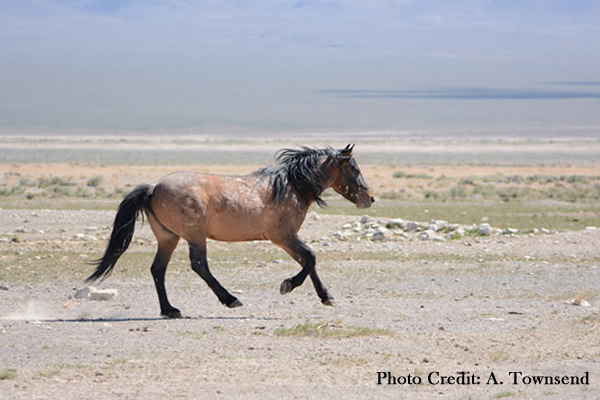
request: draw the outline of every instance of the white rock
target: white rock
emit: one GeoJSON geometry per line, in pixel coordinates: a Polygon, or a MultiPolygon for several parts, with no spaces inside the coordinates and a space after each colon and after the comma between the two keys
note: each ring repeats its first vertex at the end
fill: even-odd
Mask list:
{"type": "Polygon", "coordinates": [[[74,297],[77,298],[90,298],[90,294],[93,292],[96,292],[96,288],[95,288],[91,286],[86,286],[82,288],[78,290],[77,290],[74,297]]]}
{"type": "Polygon", "coordinates": [[[378,240],[382,240],[386,239],[389,235],[389,230],[386,228],[382,227],[378,227],[378,228],[374,230],[371,240],[375,241],[378,240]]]}
{"type": "Polygon", "coordinates": [[[433,230],[429,229],[419,233],[418,238],[423,241],[427,240],[440,241],[444,241],[444,239],[440,236],[433,230]]]}
{"type": "Polygon", "coordinates": [[[404,229],[405,227],[405,221],[399,218],[395,219],[393,219],[387,222],[386,227],[389,229],[395,229],[393,228],[404,229]]]}
{"type": "Polygon", "coordinates": [[[392,231],[394,236],[398,237],[400,239],[406,239],[410,236],[408,234],[402,231],[398,230],[393,230],[395,231],[392,231]]]}
{"type": "Polygon", "coordinates": [[[479,225],[477,229],[477,233],[480,235],[487,236],[491,235],[492,231],[490,224],[485,223],[480,225],[479,225]]]}
{"type": "Polygon", "coordinates": [[[451,232],[450,232],[443,236],[446,240],[450,240],[459,239],[464,237],[466,233],[463,227],[458,227],[455,229],[451,232]]]}
{"type": "Polygon", "coordinates": [[[334,238],[341,241],[346,241],[352,234],[352,232],[348,231],[337,231],[332,235],[333,237],[334,238]]]}
{"type": "Polygon", "coordinates": [[[433,223],[430,223],[425,226],[425,230],[431,230],[436,232],[440,229],[441,229],[437,224],[433,223]]]}
{"type": "Polygon", "coordinates": [[[95,292],[91,292],[90,295],[90,300],[107,301],[112,300],[118,297],[118,293],[117,289],[105,289],[103,290],[96,290],[95,292]]]}
{"type": "Polygon", "coordinates": [[[409,222],[406,222],[405,230],[408,231],[412,231],[416,230],[419,226],[417,222],[411,221],[407,221],[409,222]]]}
{"type": "Polygon", "coordinates": [[[430,229],[436,231],[446,228],[448,226],[448,222],[447,221],[439,220],[431,220],[426,228],[426,229],[430,229]]]}

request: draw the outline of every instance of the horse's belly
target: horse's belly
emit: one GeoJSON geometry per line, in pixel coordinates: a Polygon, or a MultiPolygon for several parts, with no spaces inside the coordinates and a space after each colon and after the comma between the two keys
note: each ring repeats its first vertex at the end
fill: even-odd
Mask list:
{"type": "Polygon", "coordinates": [[[254,218],[250,219],[239,216],[219,216],[208,223],[207,230],[207,237],[214,240],[225,241],[238,241],[261,240],[267,239],[262,221],[259,219],[254,218]]]}

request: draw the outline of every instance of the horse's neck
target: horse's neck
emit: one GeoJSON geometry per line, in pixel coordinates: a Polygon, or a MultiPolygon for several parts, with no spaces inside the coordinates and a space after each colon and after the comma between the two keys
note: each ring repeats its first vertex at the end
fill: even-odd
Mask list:
{"type": "Polygon", "coordinates": [[[321,173],[320,183],[322,188],[322,192],[318,194],[320,195],[324,191],[332,187],[334,183],[334,179],[331,170],[333,161],[326,156],[324,156],[325,158],[318,167],[321,173]]]}

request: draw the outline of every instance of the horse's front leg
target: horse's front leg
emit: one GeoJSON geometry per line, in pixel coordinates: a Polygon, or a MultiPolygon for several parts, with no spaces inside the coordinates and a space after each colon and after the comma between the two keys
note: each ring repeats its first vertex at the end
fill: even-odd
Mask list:
{"type": "Polygon", "coordinates": [[[238,299],[227,291],[216,279],[209,270],[206,254],[206,248],[205,243],[201,244],[194,244],[190,243],[189,246],[192,269],[204,280],[217,296],[221,303],[230,308],[238,307],[243,305],[238,299]]]}
{"type": "Polygon", "coordinates": [[[280,287],[280,292],[282,295],[290,292],[295,288],[301,285],[305,280],[307,276],[310,276],[316,291],[321,300],[324,305],[333,305],[333,297],[330,296],[327,290],[322,283],[316,271],[316,257],[313,251],[302,241],[296,235],[290,239],[281,243],[276,243],[281,247],[289,254],[302,266],[302,270],[296,275],[283,281],[280,287]]]}

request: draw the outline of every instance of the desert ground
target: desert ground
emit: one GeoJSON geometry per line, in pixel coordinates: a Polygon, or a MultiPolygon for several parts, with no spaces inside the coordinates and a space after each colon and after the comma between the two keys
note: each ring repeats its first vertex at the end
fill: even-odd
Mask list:
{"type": "Polygon", "coordinates": [[[309,280],[286,296],[279,295],[279,283],[299,271],[299,266],[284,252],[269,242],[227,243],[209,241],[210,267],[217,279],[243,302],[245,306],[227,310],[189,266],[185,242],[178,246],[167,272],[167,288],[172,304],[181,309],[185,319],[162,319],[149,270],[156,244],[148,225],[139,221],[134,241],[106,281],[93,285],[98,289],[117,289],[118,296],[106,302],[74,297],[94,267],[89,263],[103,253],[119,200],[139,182],[152,182],[173,170],[184,169],[240,174],[255,170],[282,145],[278,142],[254,147],[245,144],[172,142],[135,144],[104,139],[74,143],[62,137],[46,143],[29,138],[21,146],[17,140],[2,139],[0,223],[0,399],[114,398],[131,399],[189,399],[373,398],[596,399],[600,390],[600,252],[600,229],[598,143],[561,142],[455,145],[367,142],[361,155],[358,142],[355,155],[378,200],[369,210],[357,210],[330,192],[326,197],[330,208],[312,208],[299,234],[317,253],[317,270],[335,300],[335,307],[322,306],[309,280]],[[187,157],[194,149],[214,156],[201,164],[187,157]],[[390,227],[381,241],[364,234],[367,229],[390,227]],[[121,155],[138,152],[137,160],[126,162],[109,151],[113,148],[121,155]],[[174,157],[151,159],[159,147],[168,149],[174,157]],[[483,236],[476,228],[484,222],[497,229],[483,236]],[[421,235],[437,222],[440,229],[431,238],[421,235]],[[399,160],[392,149],[414,156],[399,160]],[[227,156],[246,149],[242,159],[227,156]],[[417,229],[407,229],[407,221],[416,222],[417,229]],[[107,158],[95,160],[92,155],[104,154],[107,158]],[[402,218],[403,225],[390,224],[402,218]]]}

